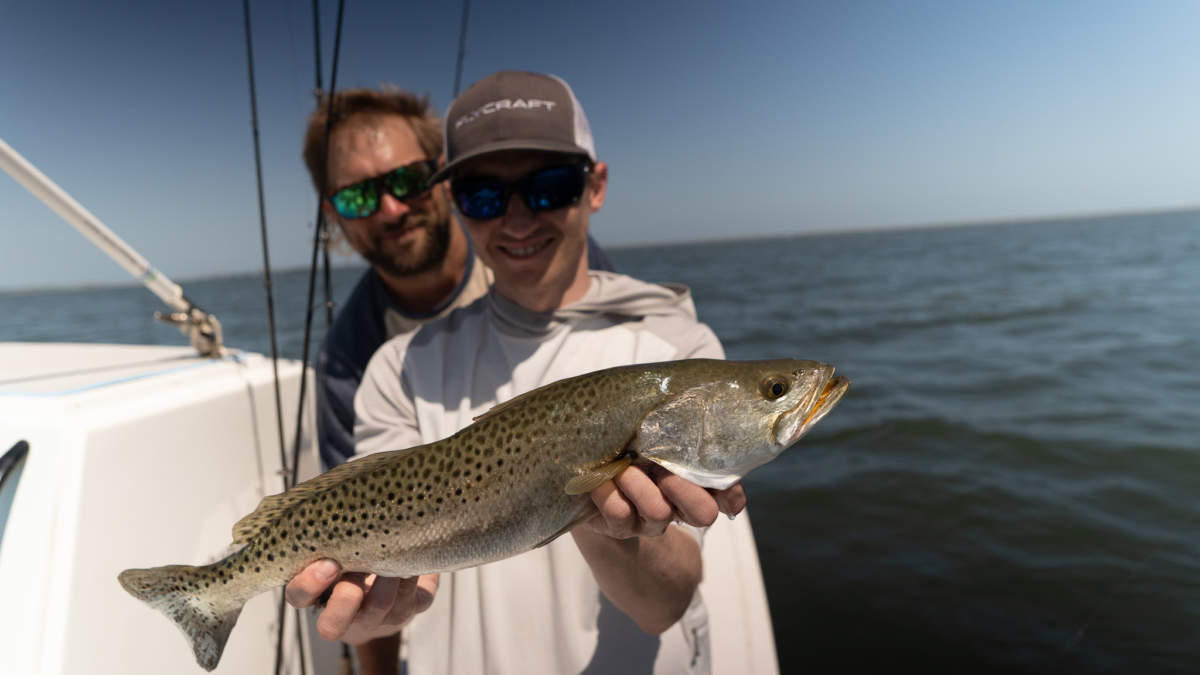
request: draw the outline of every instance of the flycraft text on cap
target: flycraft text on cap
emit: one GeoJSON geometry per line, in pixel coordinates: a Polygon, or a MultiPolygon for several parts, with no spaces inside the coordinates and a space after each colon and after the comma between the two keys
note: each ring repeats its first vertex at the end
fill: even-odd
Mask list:
{"type": "Polygon", "coordinates": [[[516,150],[530,150],[582,155],[596,162],[594,143],[588,122],[581,106],[567,83],[557,76],[517,71],[502,71],[488,76],[472,85],[452,103],[445,119],[444,128],[447,164],[430,179],[433,183],[448,177],[458,165],[469,159],[496,152],[516,150]]]}

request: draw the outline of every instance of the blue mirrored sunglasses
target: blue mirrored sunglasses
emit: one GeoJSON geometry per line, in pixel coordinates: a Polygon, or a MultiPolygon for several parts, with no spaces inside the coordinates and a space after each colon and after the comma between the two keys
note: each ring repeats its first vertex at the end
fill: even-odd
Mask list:
{"type": "Polygon", "coordinates": [[[577,162],[572,164],[539,169],[513,181],[506,181],[491,177],[470,177],[456,178],[451,181],[451,191],[457,207],[463,216],[477,220],[486,220],[502,216],[513,193],[520,194],[523,202],[531,211],[536,212],[558,209],[577,203],[586,185],[586,175],[592,169],[589,162],[577,162]]]}

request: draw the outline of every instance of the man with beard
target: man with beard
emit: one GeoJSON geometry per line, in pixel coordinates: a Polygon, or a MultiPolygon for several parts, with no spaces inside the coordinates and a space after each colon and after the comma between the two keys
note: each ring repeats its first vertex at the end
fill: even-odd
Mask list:
{"type": "MultiPolygon", "coordinates": [[[[337,316],[319,351],[317,369],[317,407],[319,447],[325,469],[341,464],[354,454],[354,397],[367,363],[378,347],[392,337],[409,332],[483,296],[492,282],[492,272],[476,257],[472,245],[459,226],[451,220],[447,185],[428,186],[426,181],[435,172],[443,141],[440,119],[431,112],[427,99],[394,88],[348,90],[335,94],[327,156],[325,138],[329,109],[329,99],[322,100],[309,118],[304,141],[303,156],[316,190],[326,189],[321,204],[326,217],[348,244],[370,264],[337,316]]],[[[415,580],[383,579],[368,590],[364,575],[347,575],[336,585],[318,625],[323,636],[362,646],[357,651],[366,672],[395,672],[385,661],[395,658],[397,642],[395,636],[367,644],[378,632],[360,630],[362,616],[377,620],[381,607],[390,607],[400,597],[418,592],[415,580]]],[[[589,241],[589,265],[598,269],[612,269],[596,242],[589,241]]],[[[319,564],[309,569],[318,576],[325,568],[319,564]]]]}

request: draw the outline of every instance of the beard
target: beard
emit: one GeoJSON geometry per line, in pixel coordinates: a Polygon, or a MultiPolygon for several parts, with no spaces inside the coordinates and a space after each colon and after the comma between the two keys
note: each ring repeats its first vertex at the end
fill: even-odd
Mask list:
{"type": "Polygon", "coordinates": [[[435,198],[433,208],[427,213],[409,212],[397,222],[386,226],[382,235],[373,238],[371,245],[360,253],[370,264],[394,277],[411,277],[436,269],[445,259],[449,246],[451,225],[448,208],[435,198]],[[387,241],[386,233],[409,228],[423,230],[401,243],[387,241]]]}

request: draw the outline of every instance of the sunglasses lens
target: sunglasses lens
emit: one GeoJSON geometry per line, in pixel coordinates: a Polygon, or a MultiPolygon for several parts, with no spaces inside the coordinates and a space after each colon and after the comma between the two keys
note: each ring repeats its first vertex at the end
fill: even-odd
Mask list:
{"type": "Polygon", "coordinates": [[[506,207],[509,190],[514,189],[523,196],[523,201],[531,211],[537,212],[557,209],[576,203],[582,194],[585,186],[587,169],[580,164],[546,169],[530,174],[516,183],[509,183],[487,178],[466,178],[452,181],[451,190],[459,211],[466,217],[478,220],[492,219],[502,215],[506,207]]]}
{"type": "Polygon", "coordinates": [[[378,211],[380,204],[379,184],[382,182],[389,193],[399,200],[412,199],[428,190],[427,181],[436,168],[436,163],[428,160],[425,160],[399,167],[385,174],[345,187],[332,195],[329,200],[342,218],[349,219],[365,218],[378,211]]]}
{"type": "Polygon", "coordinates": [[[504,209],[505,195],[505,190],[503,185],[497,182],[485,180],[465,180],[452,183],[452,192],[459,211],[466,217],[478,220],[492,219],[500,215],[504,209]]]}
{"type": "Polygon", "coordinates": [[[557,167],[538,172],[529,176],[524,194],[527,204],[532,211],[540,211],[557,209],[575,203],[581,195],[585,184],[583,167],[578,165],[557,167]]]}
{"type": "Polygon", "coordinates": [[[387,174],[385,179],[389,192],[396,198],[402,200],[412,198],[425,191],[428,187],[426,182],[433,172],[433,165],[429,162],[421,162],[400,167],[387,174]]]}
{"type": "Polygon", "coordinates": [[[379,196],[373,181],[366,181],[343,188],[333,195],[330,200],[336,210],[341,217],[349,219],[363,218],[372,214],[379,208],[379,196]]]}

